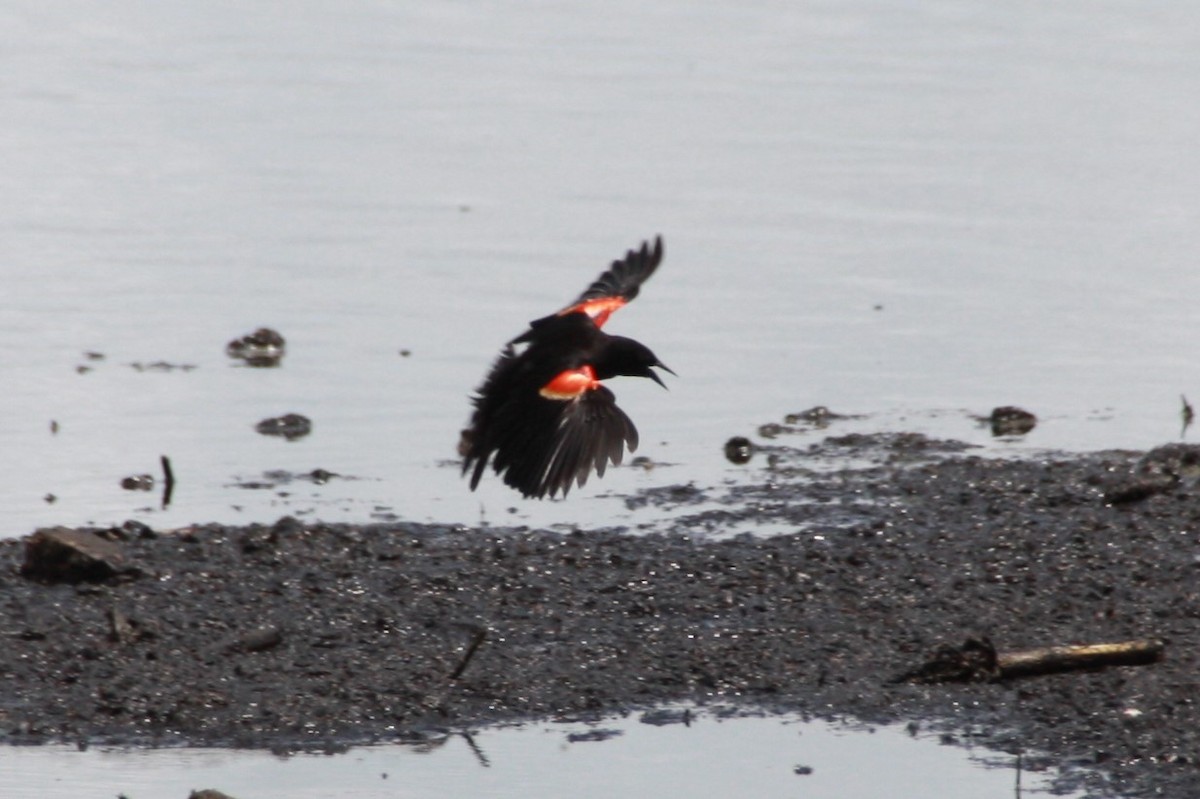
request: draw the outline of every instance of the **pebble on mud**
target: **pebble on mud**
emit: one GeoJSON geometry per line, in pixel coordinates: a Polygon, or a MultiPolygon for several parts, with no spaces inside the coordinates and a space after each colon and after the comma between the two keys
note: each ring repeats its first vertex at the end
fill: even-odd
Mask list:
{"type": "Polygon", "coordinates": [[[819,427],[824,427],[833,421],[852,418],[832,411],[827,406],[819,405],[803,411],[787,414],[784,420],[787,424],[807,423],[819,427]]]}
{"type": "Polygon", "coordinates": [[[253,367],[274,367],[279,365],[286,352],[286,343],[283,336],[272,328],[262,327],[253,332],[229,342],[226,347],[226,352],[229,357],[242,360],[247,365],[253,367]]]}
{"type": "Polygon", "coordinates": [[[228,645],[228,649],[237,649],[247,652],[257,652],[267,650],[279,645],[283,640],[283,630],[276,625],[268,625],[245,632],[228,645]]]}
{"type": "Polygon", "coordinates": [[[732,463],[740,465],[744,464],[750,461],[754,453],[754,445],[748,438],[741,436],[731,437],[724,445],[724,453],[726,458],[732,463]]]}
{"type": "Polygon", "coordinates": [[[257,423],[255,428],[258,433],[265,435],[280,436],[290,441],[306,436],[312,432],[312,421],[301,414],[289,413],[282,416],[265,419],[257,423]]]}
{"type": "Polygon", "coordinates": [[[1034,429],[1037,423],[1037,417],[1032,413],[1021,408],[1013,406],[1003,406],[994,408],[987,420],[991,424],[992,435],[996,437],[1024,435],[1034,429]]]}
{"type": "Polygon", "coordinates": [[[338,476],[337,474],[321,468],[316,468],[307,475],[315,485],[324,485],[331,479],[338,476]]]}
{"type": "Polygon", "coordinates": [[[1167,493],[1185,484],[1194,484],[1200,476],[1200,445],[1190,444],[1167,444],[1149,451],[1141,458],[1130,472],[1107,485],[1104,492],[1104,499],[1108,504],[1119,505],[1141,501],[1156,495],[1167,493]]]}
{"type": "Polygon", "coordinates": [[[137,572],[130,565],[120,544],[105,539],[90,531],[62,528],[48,528],[37,531],[25,541],[24,560],[19,572],[24,576],[51,582],[66,582],[70,583],[103,581],[119,574],[132,574],[137,572]]]}
{"type": "Polygon", "coordinates": [[[787,433],[795,432],[795,428],[772,422],[762,424],[758,427],[757,431],[760,436],[767,439],[773,439],[780,435],[787,433]]]}
{"type": "Polygon", "coordinates": [[[128,476],[122,479],[120,484],[123,489],[130,490],[135,490],[148,491],[152,490],[155,484],[155,478],[148,474],[142,474],[140,475],[128,476]]]}

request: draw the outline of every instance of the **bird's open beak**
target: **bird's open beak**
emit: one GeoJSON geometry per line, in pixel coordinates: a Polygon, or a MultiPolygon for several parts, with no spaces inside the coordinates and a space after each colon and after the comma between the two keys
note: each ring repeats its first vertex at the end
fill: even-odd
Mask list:
{"type": "MultiPolygon", "coordinates": [[[[658,374],[651,369],[648,369],[648,376],[652,378],[656,382],[665,389],[668,387],[666,385],[661,379],[658,374]]],[[[655,362],[654,367],[660,368],[673,375],[677,376],[675,372],[660,362],[655,362]]]]}

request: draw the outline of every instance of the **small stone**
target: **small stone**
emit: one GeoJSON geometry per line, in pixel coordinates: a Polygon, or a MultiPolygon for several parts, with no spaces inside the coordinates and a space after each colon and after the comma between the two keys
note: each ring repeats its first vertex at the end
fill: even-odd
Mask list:
{"type": "Polygon", "coordinates": [[[274,367],[279,365],[286,352],[286,343],[283,336],[271,328],[261,327],[255,331],[232,341],[227,344],[226,352],[229,357],[243,360],[249,367],[274,367]]]}
{"type": "Polygon", "coordinates": [[[304,527],[302,522],[292,516],[283,516],[275,522],[271,529],[271,534],[276,537],[285,536],[298,536],[304,532],[304,527]]]}
{"type": "Polygon", "coordinates": [[[92,532],[58,527],[39,530],[26,540],[21,575],[50,581],[74,583],[102,581],[121,574],[137,574],[138,570],[130,565],[121,545],[100,537],[92,532]]]}
{"type": "Polygon", "coordinates": [[[258,433],[265,435],[280,436],[290,441],[306,436],[312,432],[312,421],[301,414],[290,413],[283,416],[270,418],[260,421],[255,428],[258,433]]]}
{"type": "Polygon", "coordinates": [[[1178,485],[1178,479],[1172,475],[1160,474],[1152,474],[1133,477],[1123,482],[1111,486],[1104,491],[1104,500],[1106,504],[1121,505],[1142,501],[1159,494],[1169,492],[1178,485]]]}
{"type": "Polygon", "coordinates": [[[148,474],[140,474],[142,475],[128,476],[121,480],[121,488],[128,490],[134,490],[149,491],[153,489],[155,482],[154,477],[148,474]]]}
{"type": "Polygon", "coordinates": [[[729,439],[724,446],[724,453],[726,458],[731,462],[739,465],[747,463],[752,458],[754,451],[754,445],[747,437],[737,436],[729,439]]]}
{"type": "Polygon", "coordinates": [[[772,439],[791,430],[787,426],[772,422],[761,425],[758,429],[758,433],[762,438],[772,439]]]}
{"type": "Polygon", "coordinates": [[[1037,417],[1032,413],[1015,406],[1002,406],[994,409],[988,419],[991,425],[992,433],[995,437],[1024,435],[1034,429],[1037,423],[1037,417]]]}
{"type": "Polygon", "coordinates": [[[280,644],[283,639],[283,632],[278,626],[268,625],[243,633],[237,640],[237,647],[247,652],[255,652],[267,650],[280,644]]]}
{"type": "Polygon", "coordinates": [[[321,468],[315,468],[309,475],[315,485],[323,485],[329,481],[332,478],[337,476],[336,474],[321,468]]]}
{"type": "Polygon", "coordinates": [[[787,424],[807,423],[820,427],[825,427],[832,421],[848,418],[840,414],[832,412],[827,406],[818,405],[799,412],[787,414],[784,420],[787,424]]]}
{"type": "Polygon", "coordinates": [[[283,642],[283,630],[276,625],[268,624],[241,632],[217,642],[207,653],[207,657],[212,661],[219,660],[233,653],[252,653],[270,650],[283,642]]]}
{"type": "Polygon", "coordinates": [[[157,533],[145,523],[135,520],[128,520],[123,523],[119,529],[127,536],[142,539],[152,539],[157,537],[157,533]]]}
{"type": "Polygon", "coordinates": [[[109,636],[111,641],[122,644],[127,643],[136,639],[135,623],[130,620],[122,611],[114,607],[109,610],[110,631],[109,636]]]}

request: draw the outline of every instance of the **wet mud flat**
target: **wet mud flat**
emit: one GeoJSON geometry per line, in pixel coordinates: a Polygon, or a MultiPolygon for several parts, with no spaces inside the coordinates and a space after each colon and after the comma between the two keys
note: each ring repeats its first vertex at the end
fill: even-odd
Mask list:
{"type": "Polygon", "coordinates": [[[1113,452],[1013,460],[979,456],[965,445],[908,434],[832,436],[807,447],[772,446],[756,453],[754,481],[710,490],[679,484],[629,498],[629,505],[668,505],[675,515],[662,531],[609,529],[562,532],[408,524],[321,525],[284,518],[272,525],[155,531],[135,523],[113,530],[64,531],[0,542],[0,743],[71,742],[335,749],[359,742],[409,740],[432,731],[539,718],[597,718],[678,701],[741,711],[796,711],[827,718],[906,722],[978,746],[1027,753],[1026,766],[1064,768],[1063,785],[1087,786],[1100,795],[1200,796],[1200,500],[1195,482],[1200,449],[1176,444],[1147,453],[1113,452]],[[1166,643],[1162,661],[1008,680],[927,684],[896,681],[942,645],[957,645],[984,637],[1000,650],[1152,638],[1166,643]],[[48,538],[85,549],[68,556],[40,548],[48,538]],[[750,523],[771,536],[720,535],[750,523]]]}

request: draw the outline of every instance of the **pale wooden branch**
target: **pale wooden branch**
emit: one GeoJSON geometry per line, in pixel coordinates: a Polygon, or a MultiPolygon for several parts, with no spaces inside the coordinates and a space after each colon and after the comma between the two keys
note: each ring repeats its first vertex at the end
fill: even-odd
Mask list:
{"type": "Polygon", "coordinates": [[[1111,643],[1055,646],[1024,650],[1000,652],[985,638],[968,640],[960,647],[940,645],[923,664],[894,678],[891,682],[908,682],[928,684],[946,682],[981,682],[1005,680],[1112,666],[1144,665],[1158,662],[1163,657],[1165,643],[1157,639],[1142,639],[1111,643]]]}
{"type": "Polygon", "coordinates": [[[1000,679],[1033,676],[1109,666],[1152,664],[1161,660],[1165,647],[1164,641],[1156,639],[1142,639],[1119,642],[1082,645],[1056,646],[1009,652],[997,653],[997,663],[1000,679]]]}

